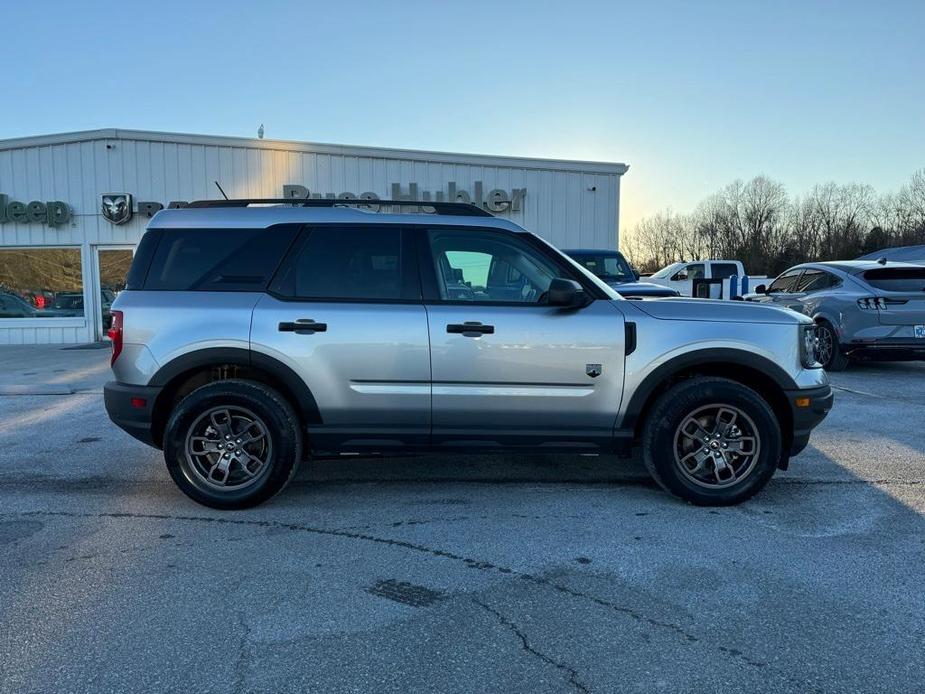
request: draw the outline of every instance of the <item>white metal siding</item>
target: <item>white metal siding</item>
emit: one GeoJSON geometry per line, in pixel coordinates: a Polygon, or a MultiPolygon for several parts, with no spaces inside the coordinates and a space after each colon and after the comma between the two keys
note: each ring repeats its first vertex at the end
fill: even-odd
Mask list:
{"type": "MultiPolygon", "coordinates": [[[[39,224],[0,223],[0,246],[82,246],[84,266],[85,305],[89,305],[91,245],[138,243],[148,219],[137,215],[127,225],[112,225],[98,214],[101,193],[131,193],[137,201],[168,202],[221,197],[213,181],[219,181],[229,197],[281,197],[283,184],[300,184],[317,193],[374,192],[384,199],[391,196],[391,183],[400,183],[405,193],[410,182],[417,182],[420,191],[446,191],[447,183],[455,180],[458,189],[472,191],[475,181],[482,180],[485,193],[492,189],[527,188],[522,212],[501,213],[560,247],[617,248],[618,239],[619,184],[624,165],[587,162],[567,162],[350,147],[112,130],[0,142],[0,191],[16,201],[63,200],[71,206],[74,217],[65,226],[54,228],[39,224]]],[[[0,320],[0,343],[72,342],[92,339],[92,325],[23,327],[0,320]]]]}

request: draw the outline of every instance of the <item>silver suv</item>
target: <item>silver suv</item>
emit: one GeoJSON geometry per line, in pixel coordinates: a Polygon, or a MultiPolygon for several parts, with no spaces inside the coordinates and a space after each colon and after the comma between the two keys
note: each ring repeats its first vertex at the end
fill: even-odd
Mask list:
{"type": "Polygon", "coordinates": [[[105,404],[112,420],[131,435],[164,451],[168,472],[188,497],[218,509],[257,505],[283,489],[302,460],[318,456],[421,451],[528,451],[629,454],[637,443],[650,473],[661,486],[694,504],[731,505],[754,495],[807,444],[810,432],[828,413],[833,397],[824,372],[814,360],[812,320],[789,311],[747,303],[676,299],[629,301],[537,236],[466,203],[386,202],[325,200],[241,201],[203,201],[157,213],[139,245],[126,284],[112,307],[112,364],[115,380],[105,386],[105,404]],[[412,213],[382,213],[417,204],[412,213]]]}

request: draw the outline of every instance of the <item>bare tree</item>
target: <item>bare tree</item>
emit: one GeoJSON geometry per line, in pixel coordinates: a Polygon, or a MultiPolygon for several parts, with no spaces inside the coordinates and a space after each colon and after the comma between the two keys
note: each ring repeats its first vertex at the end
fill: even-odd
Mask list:
{"type": "Polygon", "coordinates": [[[865,184],[837,184],[833,182],[815,185],[805,196],[790,200],[783,185],[764,176],[759,176],[747,181],[734,181],[700,203],[690,216],[676,215],[670,209],[643,219],[629,235],[628,244],[636,267],[653,270],[680,259],[726,258],[743,260],[749,272],[775,274],[794,264],[811,260],[830,260],[850,258],[888,246],[925,243],[925,168],[914,173],[910,181],[895,194],[877,197],[872,187],[865,184]]]}

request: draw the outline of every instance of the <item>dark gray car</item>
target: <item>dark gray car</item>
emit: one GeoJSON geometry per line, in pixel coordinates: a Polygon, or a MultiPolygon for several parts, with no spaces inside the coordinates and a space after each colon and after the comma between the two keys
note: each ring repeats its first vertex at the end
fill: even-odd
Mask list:
{"type": "Polygon", "coordinates": [[[888,360],[925,360],[925,267],[900,262],[856,260],[801,264],[787,270],[767,286],[759,284],[755,293],[745,296],[746,300],[772,304],[791,309],[813,318],[817,327],[817,357],[827,370],[836,371],[844,369],[852,358],[876,358],[888,360]]]}
{"type": "Polygon", "coordinates": [[[592,249],[571,249],[561,251],[570,257],[626,298],[676,297],[681,295],[677,290],[660,284],[639,281],[639,275],[629,264],[619,251],[592,249]]]}

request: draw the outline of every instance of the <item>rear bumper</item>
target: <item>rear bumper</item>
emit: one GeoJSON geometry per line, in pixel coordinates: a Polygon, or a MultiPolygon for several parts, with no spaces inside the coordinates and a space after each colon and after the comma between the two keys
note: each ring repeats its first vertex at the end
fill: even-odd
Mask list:
{"type": "Polygon", "coordinates": [[[104,384],[104,402],[107,413],[112,421],[123,430],[135,438],[151,446],[159,448],[158,444],[154,441],[152,425],[152,415],[155,402],[162,389],[158,387],[151,387],[121,384],[113,381],[104,384]]]}
{"type": "Polygon", "coordinates": [[[811,431],[823,421],[833,406],[834,394],[829,384],[815,388],[785,391],[791,411],[793,422],[793,435],[789,455],[794,456],[801,452],[807,445],[810,437],[811,431]]]}

